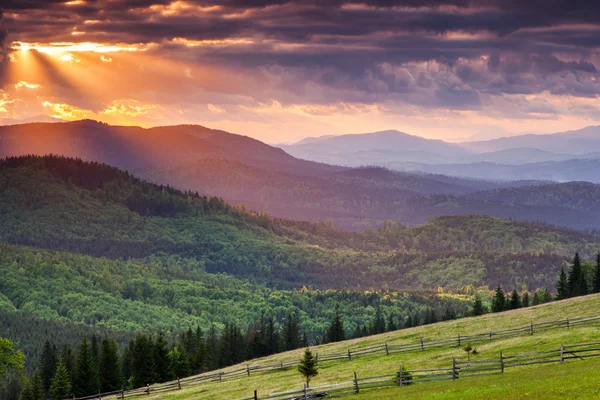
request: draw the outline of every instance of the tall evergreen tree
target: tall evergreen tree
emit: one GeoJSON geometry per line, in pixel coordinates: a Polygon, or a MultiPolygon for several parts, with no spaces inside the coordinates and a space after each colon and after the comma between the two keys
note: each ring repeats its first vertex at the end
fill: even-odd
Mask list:
{"type": "Polygon", "coordinates": [[[413,320],[411,315],[409,314],[407,318],[405,323],[404,324],[404,328],[410,328],[414,326],[413,320]]]}
{"type": "Polygon", "coordinates": [[[501,286],[499,284],[497,288],[496,288],[494,297],[492,301],[491,309],[493,313],[505,311],[507,309],[506,302],[506,298],[503,290],[501,286]]]}
{"type": "Polygon", "coordinates": [[[398,330],[398,325],[397,325],[395,316],[390,311],[390,315],[389,313],[388,317],[387,325],[386,330],[390,332],[398,330]]]}
{"type": "Polygon", "coordinates": [[[561,269],[556,287],[557,291],[557,294],[556,299],[558,300],[562,300],[567,298],[570,297],[570,292],[568,280],[567,276],[564,270],[565,269],[561,269]]]}
{"type": "Polygon", "coordinates": [[[576,253],[574,258],[572,267],[570,273],[568,277],[568,281],[569,297],[581,296],[587,294],[587,288],[579,254],[580,253],[576,253]]]}
{"type": "Polygon", "coordinates": [[[130,388],[129,384],[131,377],[131,356],[134,350],[134,342],[132,339],[128,344],[123,353],[122,362],[122,372],[123,378],[127,388],[130,388]]]}
{"type": "Polygon", "coordinates": [[[61,352],[60,357],[65,365],[66,368],[72,380],[75,370],[75,356],[73,352],[72,348],[70,344],[65,344],[62,349],[61,352]]]}
{"type": "Polygon", "coordinates": [[[203,333],[199,326],[197,326],[195,334],[196,342],[196,351],[194,355],[190,355],[193,361],[191,364],[192,370],[198,373],[202,372],[206,370],[206,364],[207,358],[206,343],[203,333]]]}
{"type": "Polygon", "coordinates": [[[209,370],[215,369],[219,367],[220,358],[219,356],[220,352],[219,347],[219,340],[214,325],[211,325],[208,334],[206,342],[207,352],[206,350],[207,358],[206,365],[209,370]]]}
{"type": "Polygon", "coordinates": [[[454,309],[450,307],[447,307],[444,314],[444,320],[453,320],[457,318],[457,317],[456,313],[454,309]]]}
{"type": "Polygon", "coordinates": [[[73,391],[76,397],[81,397],[99,393],[100,385],[97,364],[95,363],[91,346],[86,336],[84,336],[82,341],[78,348],[76,357],[75,374],[73,378],[73,391]]]}
{"type": "Polygon", "coordinates": [[[110,392],[121,389],[123,386],[123,380],[122,369],[119,360],[117,344],[113,338],[107,338],[102,341],[99,357],[99,375],[101,386],[101,392],[110,392]]]}
{"type": "Polygon", "coordinates": [[[71,378],[67,369],[61,358],[61,360],[59,360],[57,369],[55,374],[51,382],[50,395],[51,400],[59,400],[68,398],[73,395],[71,384],[71,378]]]}
{"type": "Polygon", "coordinates": [[[160,331],[156,340],[154,343],[153,356],[154,354],[155,378],[156,382],[165,382],[171,379],[169,351],[167,347],[167,343],[163,333],[164,332],[160,331]]]}
{"type": "Polygon", "coordinates": [[[301,340],[299,323],[297,315],[294,313],[288,313],[284,323],[283,329],[284,341],[285,350],[293,350],[299,348],[300,342],[301,340]]]}
{"type": "Polygon", "coordinates": [[[326,335],[326,341],[329,343],[341,341],[345,340],[345,335],[343,323],[339,308],[339,304],[336,304],[334,317],[326,335]]]}
{"type": "Polygon", "coordinates": [[[592,292],[595,293],[600,293],[600,251],[597,255],[595,272],[594,275],[594,280],[592,286],[592,292]]]}
{"type": "Polygon", "coordinates": [[[299,363],[298,370],[305,378],[307,387],[309,387],[312,378],[318,375],[318,368],[317,363],[311,351],[307,348],[305,351],[303,356],[299,363]]]}
{"type": "Polygon", "coordinates": [[[185,377],[190,375],[190,366],[187,353],[185,347],[180,343],[179,345],[174,347],[169,353],[170,363],[170,369],[171,373],[174,377],[179,378],[185,377]]]}
{"type": "Polygon", "coordinates": [[[55,373],[57,366],[57,350],[55,346],[51,345],[49,341],[46,341],[44,346],[40,360],[40,365],[39,369],[41,378],[45,393],[49,393],[51,381],[55,373]]]}
{"type": "Polygon", "coordinates": [[[482,315],[486,313],[486,310],[480,297],[477,293],[474,298],[474,301],[471,313],[473,316],[477,316],[482,315]]]}
{"type": "Polygon", "coordinates": [[[381,310],[380,306],[377,306],[376,313],[373,320],[373,329],[371,333],[374,334],[380,334],[385,332],[386,325],[384,317],[381,310]]]}
{"type": "Polygon", "coordinates": [[[130,355],[131,361],[131,376],[133,387],[141,387],[155,382],[155,377],[154,373],[155,369],[154,360],[154,347],[152,337],[143,333],[140,333],[135,337],[132,351],[130,355]]]}
{"type": "Polygon", "coordinates": [[[522,304],[521,305],[521,300],[519,294],[516,289],[514,289],[510,297],[510,301],[509,302],[511,311],[512,310],[520,308],[521,308],[522,304]]]}
{"type": "Polygon", "coordinates": [[[530,301],[529,292],[526,291],[523,295],[522,298],[522,306],[525,308],[530,306],[530,301]]]}
{"type": "Polygon", "coordinates": [[[20,396],[20,400],[43,400],[46,398],[42,380],[39,371],[36,370],[31,380],[27,382],[20,396]]]}

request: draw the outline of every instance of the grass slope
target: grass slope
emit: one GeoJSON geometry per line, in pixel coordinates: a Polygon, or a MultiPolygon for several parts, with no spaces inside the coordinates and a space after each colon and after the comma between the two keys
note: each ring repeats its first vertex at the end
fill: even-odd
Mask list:
{"type": "MultiPolygon", "coordinates": [[[[508,369],[504,375],[500,375],[446,382],[413,385],[409,387],[366,391],[354,398],[367,399],[385,399],[398,397],[446,399],[481,398],[539,398],[547,394],[552,398],[594,398],[598,393],[597,379],[595,375],[600,367],[600,359],[581,361],[571,361],[561,365],[546,365],[508,369]]],[[[531,321],[538,322],[596,314],[600,308],[600,295],[592,295],[513,311],[439,323],[366,338],[315,347],[313,351],[324,353],[343,351],[350,347],[354,349],[385,343],[401,343],[414,342],[420,338],[446,338],[455,336],[459,333],[472,334],[526,325],[531,321]]],[[[329,362],[321,365],[319,375],[312,381],[314,386],[351,380],[354,370],[362,377],[394,373],[401,362],[409,369],[450,367],[452,358],[465,359],[466,353],[460,348],[447,348],[395,354],[379,357],[367,357],[350,361],[329,362]]],[[[251,396],[256,388],[261,395],[302,387],[302,378],[294,368],[288,370],[259,374],[234,380],[187,387],[179,391],[164,393],[160,398],[172,400],[187,399],[239,399],[251,396]]],[[[479,354],[476,359],[488,359],[497,358],[501,350],[506,355],[555,349],[563,343],[582,343],[600,340],[600,332],[595,325],[566,330],[552,330],[532,335],[476,344],[479,354]]],[[[272,364],[283,361],[300,359],[302,349],[254,361],[250,364],[272,364]]],[[[240,365],[230,368],[238,369],[240,365]]]]}

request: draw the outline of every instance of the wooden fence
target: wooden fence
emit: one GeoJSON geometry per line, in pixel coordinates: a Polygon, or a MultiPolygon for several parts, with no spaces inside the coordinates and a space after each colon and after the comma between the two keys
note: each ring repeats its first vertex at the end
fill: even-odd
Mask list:
{"type": "Polygon", "coordinates": [[[359,393],[364,390],[408,385],[418,383],[452,380],[491,375],[502,374],[508,368],[551,363],[561,363],[569,359],[584,359],[592,357],[600,357],[600,341],[595,343],[575,344],[548,351],[507,356],[500,352],[498,359],[461,361],[453,359],[451,367],[409,370],[403,370],[402,364],[397,372],[390,374],[375,376],[361,377],[355,372],[352,380],[339,383],[308,388],[305,386],[301,389],[271,394],[259,397],[257,389],[252,396],[241,400],[255,400],[278,399],[294,400],[339,397],[359,393]]]}
{"type": "MultiPolygon", "coordinates": [[[[532,322],[525,326],[497,331],[490,331],[483,333],[471,335],[458,335],[452,338],[430,340],[422,338],[412,343],[400,344],[385,344],[364,348],[331,353],[316,353],[316,363],[345,360],[350,361],[354,359],[370,356],[386,356],[391,354],[440,348],[459,347],[467,343],[475,343],[515,337],[533,335],[537,332],[559,329],[569,329],[581,326],[600,324],[600,315],[595,316],[536,323],[532,322]]],[[[195,385],[210,382],[215,382],[248,376],[258,373],[288,369],[298,365],[298,361],[289,361],[266,365],[250,365],[234,370],[210,372],[179,379],[169,382],[151,385],[131,390],[124,390],[65,400],[86,400],[118,397],[123,399],[140,395],[179,389],[183,386],[195,385]]]]}

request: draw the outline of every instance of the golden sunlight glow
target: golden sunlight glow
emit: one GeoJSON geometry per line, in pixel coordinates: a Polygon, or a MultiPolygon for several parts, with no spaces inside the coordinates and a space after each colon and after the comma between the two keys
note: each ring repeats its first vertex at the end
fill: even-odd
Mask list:
{"type": "Polygon", "coordinates": [[[29,83],[25,81],[19,81],[15,86],[16,89],[22,88],[35,89],[39,88],[40,86],[39,84],[29,83]]]}
{"type": "Polygon", "coordinates": [[[73,54],[69,53],[64,53],[66,54],[62,54],[59,59],[63,62],[76,63],[80,63],[81,61],[81,60],[74,57],[73,54]]]}
{"type": "Polygon", "coordinates": [[[54,103],[47,101],[43,101],[42,105],[50,109],[52,113],[51,116],[57,118],[68,120],[75,120],[87,118],[90,113],[88,110],[79,109],[70,105],[62,103],[54,103]]]}
{"type": "Polygon", "coordinates": [[[8,113],[8,112],[5,106],[9,104],[15,103],[14,102],[14,100],[9,100],[8,94],[2,91],[0,97],[0,112],[3,113],[8,113]]]}
{"type": "Polygon", "coordinates": [[[149,111],[154,110],[159,106],[158,105],[152,104],[145,104],[135,100],[115,100],[99,114],[114,115],[120,115],[130,117],[148,116],[149,111]]]}
{"type": "Polygon", "coordinates": [[[105,45],[98,43],[85,42],[81,43],[67,42],[53,42],[48,44],[21,42],[14,42],[12,49],[24,51],[33,50],[46,54],[55,55],[71,52],[90,52],[103,53],[124,51],[128,51],[132,52],[137,51],[145,51],[152,45],[131,45],[127,44],[109,45],[105,45]]]}
{"type": "Polygon", "coordinates": [[[100,57],[101,61],[108,63],[112,62],[112,58],[107,57],[103,55],[100,57]]]}
{"type": "Polygon", "coordinates": [[[207,106],[208,110],[215,113],[224,113],[225,111],[224,109],[220,107],[209,103],[207,106]]]}
{"type": "Polygon", "coordinates": [[[255,40],[248,38],[239,38],[212,40],[192,40],[184,38],[179,37],[172,39],[172,43],[183,45],[187,47],[211,46],[234,45],[243,45],[252,44],[256,43],[255,40]]]}

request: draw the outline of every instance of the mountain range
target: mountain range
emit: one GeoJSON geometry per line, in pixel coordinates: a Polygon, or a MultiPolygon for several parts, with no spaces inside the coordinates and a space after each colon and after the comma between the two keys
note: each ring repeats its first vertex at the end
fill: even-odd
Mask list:
{"type": "MultiPolygon", "coordinates": [[[[540,221],[569,228],[594,230],[600,225],[600,212],[593,207],[581,207],[579,202],[584,193],[598,193],[600,186],[576,182],[563,186],[552,181],[593,180],[598,159],[565,160],[574,167],[553,170],[550,162],[517,166],[504,165],[505,175],[493,175],[500,167],[492,163],[477,164],[477,179],[448,176],[462,174],[471,165],[427,165],[428,171],[403,172],[381,167],[357,167],[337,166],[295,158],[284,151],[248,137],[191,125],[151,128],[113,126],[93,121],[85,120],[59,124],[29,124],[0,127],[0,156],[15,156],[27,154],[56,154],[101,162],[132,171],[139,176],[157,183],[212,196],[219,196],[233,204],[242,204],[257,211],[262,210],[283,218],[311,221],[331,219],[335,226],[355,230],[379,227],[388,219],[412,225],[425,223],[429,218],[447,215],[484,215],[528,221],[540,221]],[[519,170],[524,180],[509,180],[519,170]],[[534,172],[536,168],[543,170],[542,181],[534,172]],[[532,195],[544,192],[546,198],[532,195]],[[511,197],[502,191],[511,190],[511,197]],[[562,179],[554,179],[558,173],[562,179]]],[[[431,140],[388,132],[377,136],[400,142],[408,137],[412,149],[422,151],[431,140]]],[[[465,154],[468,150],[440,141],[433,141],[433,148],[465,154]]],[[[369,135],[358,135],[347,147],[356,150],[367,146],[369,135]]],[[[345,142],[345,137],[323,138],[324,141],[345,142]]]]}

